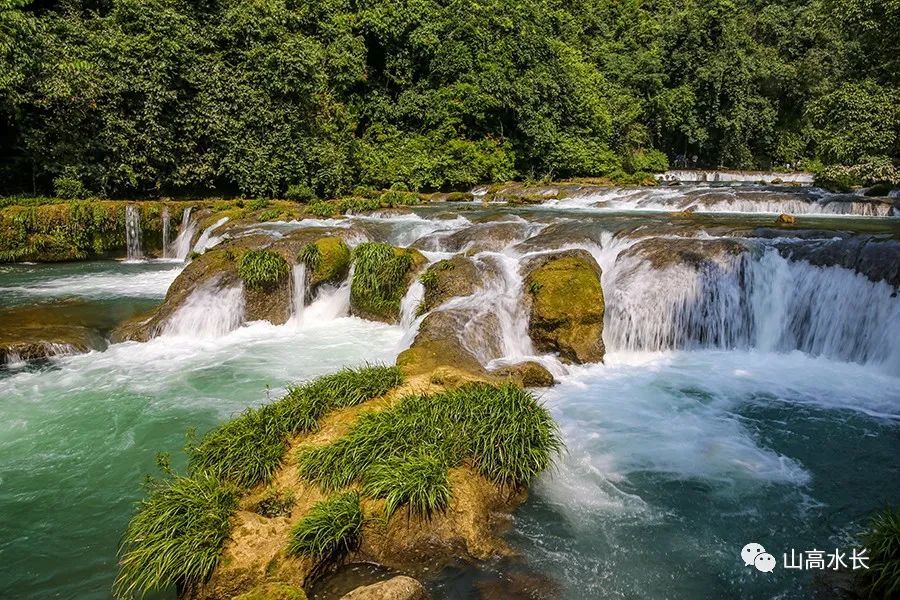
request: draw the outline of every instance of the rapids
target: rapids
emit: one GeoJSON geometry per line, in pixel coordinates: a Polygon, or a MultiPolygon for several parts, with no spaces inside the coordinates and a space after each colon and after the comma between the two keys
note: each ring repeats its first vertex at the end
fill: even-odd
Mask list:
{"type": "MultiPolygon", "coordinates": [[[[473,260],[481,281],[472,295],[450,299],[436,309],[465,314],[461,342],[488,367],[534,358],[549,367],[560,383],[539,393],[560,425],[567,448],[556,469],[542,476],[515,515],[508,540],[522,555],[513,571],[523,575],[528,588],[566,599],[756,597],[809,598],[813,574],[780,569],[782,551],[849,548],[860,522],[872,511],[900,499],[900,322],[898,225],[889,202],[829,197],[814,189],[686,187],[620,190],[527,206],[452,203],[338,219],[259,223],[241,228],[220,218],[197,235],[198,223],[186,209],[169,255],[182,260],[235,236],[263,233],[276,239],[308,227],[348,228],[352,244],[371,239],[419,248],[431,263],[463,252],[473,260]],[[537,353],[530,340],[521,265],[535,255],[572,247],[588,250],[601,266],[605,301],[605,364],[573,366],[537,353]],[[737,554],[750,540],[762,543],[780,562],[769,578],[745,568],[737,554]],[[771,213],[804,214],[790,230],[773,229],[771,213]],[[694,206],[696,218],[669,214],[694,206]]],[[[416,281],[402,300],[400,324],[390,326],[349,317],[350,280],[309,294],[305,267],[292,269],[291,319],[283,326],[246,321],[241,286],[198,286],[151,342],[112,344],[103,352],[51,358],[46,364],[0,368],[0,598],[108,598],[119,538],[157,452],[171,452],[175,466],[183,466],[183,433],[192,426],[201,433],[242,410],[279,396],[286,384],[368,361],[390,361],[416,337],[424,288],[416,281]]],[[[0,266],[0,307],[78,302],[96,313],[128,302],[148,308],[159,302],[183,265],[151,260],[136,264],[117,262],[0,266]]],[[[475,597],[479,589],[510,577],[506,562],[445,570],[431,584],[435,598],[475,597]]]]}

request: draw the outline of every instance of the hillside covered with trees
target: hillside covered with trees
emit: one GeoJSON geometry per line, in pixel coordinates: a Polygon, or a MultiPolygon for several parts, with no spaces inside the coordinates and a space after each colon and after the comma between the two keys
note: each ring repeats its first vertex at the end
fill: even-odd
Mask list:
{"type": "Polygon", "coordinates": [[[142,196],[219,193],[304,198],[345,193],[360,185],[384,187],[399,183],[420,190],[459,188],[480,182],[535,177],[610,176],[619,179],[681,163],[753,169],[867,164],[872,169],[892,169],[900,152],[900,2],[894,0],[169,0],[0,0],[0,191],[65,195],[142,196]]]}

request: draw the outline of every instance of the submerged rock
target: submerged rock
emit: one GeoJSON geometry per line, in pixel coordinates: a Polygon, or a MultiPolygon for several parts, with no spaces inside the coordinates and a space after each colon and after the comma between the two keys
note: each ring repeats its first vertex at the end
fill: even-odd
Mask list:
{"type": "Polygon", "coordinates": [[[23,306],[0,309],[0,365],[8,365],[97,350],[105,349],[106,342],[96,328],[87,325],[81,320],[77,304],[64,302],[45,305],[23,306]]]}
{"type": "Polygon", "coordinates": [[[637,258],[648,261],[654,268],[661,269],[679,265],[687,265],[698,267],[707,262],[724,258],[737,256],[748,251],[748,245],[741,240],[730,238],[719,238],[713,239],[654,237],[640,241],[621,253],[618,259],[637,258]]]}
{"type": "Polygon", "coordinates": [[[596,260],[585,250],[571,250],[537,257],[526,265],[525,289],[529,296],[529,333],[536,348],[541,351],[558,353],[563,361],[577,363],[598,362],[603,360],[604,348],[602,337],[604,309],[604,301],[600,278],[601,272],[596,260]]]}
{"type": "Polygon", "coordinates": [[[900,286],[900,242],[895,240],[881,239],[871,236],[854,236],[841,239],[837,237],[831,239],[777,242],[776,246],[781,255],[790,261],[804,261],[814,266],[824,267],[837,266],[852,270],[875,282],[884,281],[895,288],[900,286]]]}
{"type": "Polygon", "coordinates": [[[407,576],[397,576],[388,580],[365,586],[359,587],[344,596],[339,600],[426,600],[428,596],[425,589],[419,581],[407,576]]]}

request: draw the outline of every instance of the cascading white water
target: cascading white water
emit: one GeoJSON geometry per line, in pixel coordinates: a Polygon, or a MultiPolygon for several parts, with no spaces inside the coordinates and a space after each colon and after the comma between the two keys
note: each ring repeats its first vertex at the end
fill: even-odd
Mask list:
{"type": "Polygon", "coordinates": [[[161,257],[165,259],[169,258],[170,230],[170,213],[168,205],[164,205],[162,209],[161,220],[162,218],[162,246],[161,257]]]}
{"type": "Polygon", "coordinates": [[[179,232],[173,244],[173,253],[175,258],[181,261],[186,260],[190,252],[191,246],[191,242],[196,231],[197,223],[191,220],[192,206],[187,206],[183,212],[179,232]]]}
{"type": "Polygon", "coordinates": [[[607,309],[604,336],[608,349],[649,351],[701,347],[729,349],[738,348],[783,352],[797,350],[834,359],[881,365],[890,372],[900,373],[900,305],[891,286],[884,282],[872,282],[864,276],[840,267],[817,267],[802,261],[793,262],[785,259],[773,248],[765,248],[761,252],[708,259],[698,267],[682,264],[655,270],[649,262],[636,257],[623,256],[615,263],[613,276],[604,278],[607,309]]]}
{"type": "Polygon", "coordinates": [[[317,290],[315,299],[305,306],[302,313],[302,324],[317,324],[348,316],[350,312],[350,288],[353,277],[354,269],[352,265],[347,278],[340,286],[335,287],[327,284],[320,285],[317,290]]]}
{"type": "Polygon", "coordinates": [[[307,283],[307,268],[305,263],[301,262],[293,266],[292,271],[291,304],[291,321],[298,325],[302,322],[303,311],[306,303],[307,283]]]}
{"type": "Polygon", "coordinates": [[[212,236],[213,232],[226,223],[230,219],[227,217],[223,217],[204,230],[193,247],[193,252],[202,253],[218,244],[224,238],[221,236],[212,236]]]}
{"type": "Polygon", "coordinates": [[[409,287],[401,302],[400,311],[400,326],[403,332],[403,340],[400,342],[402,347],[409,346],[414,340],[420,325],[425,315],[418,315],[418,309],[424,298],[425,292],[425,288],[419,278],[416,278],[414,282],[409,287]]]}
{"type": "Polygon", "coordinates": [[[220,288],[218,279],[214,279],[193,291],[185,302],[168,320],[163,327],[162,334],[169,336],[188,336],[200,338],[211,338],[223,336],[240,327],[244,323],[245,301],[242,285],[220,288]]]}
{"type": "Polygon", "coordinates": [[[132,204],[127,204],[125,210],[126,242],[127,256],[127,260],[132,261],[138,261],[143,259],[141,233],[141,218],[139,206],[132,204]]]}

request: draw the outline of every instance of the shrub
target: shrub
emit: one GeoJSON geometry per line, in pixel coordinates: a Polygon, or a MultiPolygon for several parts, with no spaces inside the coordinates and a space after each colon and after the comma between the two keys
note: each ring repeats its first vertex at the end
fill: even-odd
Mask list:
{"type": "Polygon", "coordinates": [[[307,515],[293,528],[287,549],[288,553],[316,558],[333,560],[353,550],[357,546],[363,522],[363,517],[359,502],[359,495],[355,492],[343,492],[331,496],[327,499],[314,505],[307,515]]]}
{"type": "Polygon", "coordinates": [[[303,184],[293,184],[288,187],[285,196],[286,199],[300,202],[310,202],[316,200],[317,196],[310,186],[303,184]]]}
{"type": "Polygon", "coordinates": [[[868,523],[861,536],[861,540],[869,555],[868,569],[863,571],[862,575],[870,598],[894,598],[900,595],[900,510],[893,508],[887,508],[873,517],[868,523]]]}
{"type": "Polygon", "coordinates": [[[264,288],[270,288],[284,279],[290,271],[290,267],[283,257],[274,252],[267,250],[251,250],[244,254],[239,264],[238,273],[248,287],[257,289],[264,288]]]}
{"type": "Polygon", "coordinates": [[[405,292],[405,283],[407,274],[413,263],[410,252],[395,250],[389,243],[367,242],[356,247],[353,254],[355,267],[351,290],[351,300],[354,305],[367,312],[383,316],[395,316],[399,313],[400,303],[405,292]]]}
{"type": "Polygon", "coordinates": [[[250,202],[247,205],[251,211],[256,211],[265,209],[270,206],[270,200],[263,198],[259,198],[248,201],[250,202]]]}
{"type": "Polygon", "coordinates": [[[71,200],[88,198],[91,194],[78,177],[73,170],[67,169],[64,173],[60,175],[53,180],[53,186],[55,195],[60,198],[71,200]]]}
{"type": "Polygon", "coordinates": [[[439,462],[444,469],[460,465],[467,459],[485,477],[500,485],[514,487],[524,486],[549,466],[561,447],[558,431],[549,414],[530,393],[512,385],[496,387],[485,384],[477,384],[430,396],[407,396],[388,410],[364,414],[347,434],[330,445],[299,449],[297,461],[301,477],[317,483],[324,489],[340,489],[356,481],[369,482],[369,490],[407,500],[417,498],[416,511],[425,506],[417,489],[438,496],[433,478],[425,485],[423,457],[439,462]],[[388,479],[385,468],[394,468],[396,476],[388,479]],[[403,467],[397,466],[405,462],[414,463],[403,467]]]}
{"type": "Polygon", "coordinates": [[[364,473],[364,493],[368,496],[385,499],[385,518],[390,518],[401,506],[406,505],[410,512],[427,518],[437,511],[442,511],[448,506],[450,499],[450,491],[446,467],[443,462],[432,456],[422,455],[412,455],[392,458],[371,467],[364,473]]]}
{"type": "Polygon", "coordinates": [[[150,483],[149,497],[139,503],[136,513],[127,527],[120,550],[120,571],[114,586],[115,596],[121,598],[144,595],[153,590],[160,590],[176,584],[185,589],[207,580],[218,562],[222,547],[230,532],[230,520],[238,506],[238,493],[234,487],[222,483],[210,474],[200,473],[190,478],[180,477],[150,483]]]}

